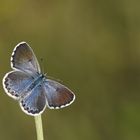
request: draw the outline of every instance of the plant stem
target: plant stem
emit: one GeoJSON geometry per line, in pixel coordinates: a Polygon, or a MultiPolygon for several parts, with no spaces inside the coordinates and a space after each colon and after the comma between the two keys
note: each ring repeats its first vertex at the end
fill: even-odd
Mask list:
{"type": "Polygon", "coordinates": [[[41,115],[37,115],[39,116],[35,116],[35,120],[36,130],[37,136],[37,140],[44,140],[43,133],[42,120],[41,115]]]}

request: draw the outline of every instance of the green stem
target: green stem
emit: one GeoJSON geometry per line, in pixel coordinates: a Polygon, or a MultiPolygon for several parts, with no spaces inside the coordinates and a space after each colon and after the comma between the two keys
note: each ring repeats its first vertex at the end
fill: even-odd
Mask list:
{"type": "Polygon", "coordinates": [[[39,116],[35,116],[35,120],[36,130],[37,136],[37,140],[44,140],[43,133],[42,120],[41,115],[37,115],[39,116]]]}

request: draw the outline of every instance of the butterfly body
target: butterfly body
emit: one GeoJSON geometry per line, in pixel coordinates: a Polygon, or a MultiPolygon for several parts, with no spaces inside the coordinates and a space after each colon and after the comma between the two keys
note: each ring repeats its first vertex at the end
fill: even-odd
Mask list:
{"type": "Polygon", "coordinates": [[[74,101],[75,97],[74,93],[69,89],[65,86],[53,80],[47,78],[45,74],[42,74],[36,57],[33,52],[33,51],[29,45],[25,42],[22,42],[17,45],[13,51],[11,59],[11,66],[13,70],[9,72],[4,76],[3,81],[3,86],[6,93],[11,97],[19,101],[20,106],[24,112],[30,115],[34,116],[40,114],[45,110],[46,106],[51,109],[57,109],[62,108],[69,105],[74,101]]]}
{"type": "Polygon", "coordinates": [[[38,75],[38,77],[36,77],[32,83],[31,82],[31,86],[30,84],[28,88],[26,89],[29,91],[30,91],[37,86],[41,84],[42,84],[45,79],[44,75],[43,74],[39,74],[41,75],[38,75]]]}

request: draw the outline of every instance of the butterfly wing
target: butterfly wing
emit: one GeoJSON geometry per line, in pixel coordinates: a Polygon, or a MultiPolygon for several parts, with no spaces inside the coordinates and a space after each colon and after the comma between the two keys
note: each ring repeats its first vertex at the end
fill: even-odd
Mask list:
{"type": "Polygon", "coordinates": [[[41,85],[36,86],[32,91],[31,91],[26,95],[28,96],[26,96],[20,100],[20,105],[22,109],[26,114],[34,116],[37,115],[41,114],[45,109],[46,105],[46,98],[44,90],[41,85]]]}
{"type": "Polygon", "coordinates": [[[3,81],[3,87],[6,93],[11,97],[15,99],[19,99],[19,98],[22,94],[25,88],[32,83],[33,79],[34,78],[21,71],[12,71],[8,73],[4,76],[3,81]]]}
{"type": "Polygon", "coordinates": [[[75,97],[74,93],[66,87],[63,85],[55,81],[48,79],[44,82],[44,87],[46,95],[48,107],[51,109],[57,109],[62,108],[69,105],[74,101],[75,97]]]}
{"type": "Polygon", "coordinates": [[[30,74],[39,72],[40,74],[40,69],[39,64],[35,55],[33,51],[29,45],[25,42],[23,42],[19,43],[14,49],[11,57],[11,67],[14,69],[20,70],[26,72],[30,74]]]}

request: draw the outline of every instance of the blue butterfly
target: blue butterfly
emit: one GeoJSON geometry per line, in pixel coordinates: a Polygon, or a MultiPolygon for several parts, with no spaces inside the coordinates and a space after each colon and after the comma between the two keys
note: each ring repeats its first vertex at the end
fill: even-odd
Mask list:
{"type": "Polygon", "coordinates": [[[65,107],[69,105],[74,101],[75,97],[74,93],[69,89],[65,86],[53,80],[49,79],[48,79],[46,75],[41,73],[40,67],[36,57],[31,47],[25,42],[22,42],[17,45],[13,51],[11,58],[11,68],[14,70],[9,72],[4,76],[3,81],[3,86],[6,93],[11,97],[17,100],[19,103],[22,110],[29,115],[35,116],[40,114],[45,110],[46,106],[51,109],[57,109],[65,107]]]}

